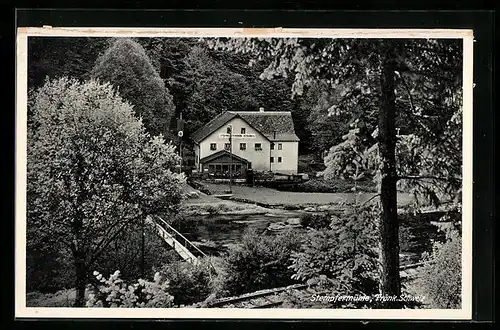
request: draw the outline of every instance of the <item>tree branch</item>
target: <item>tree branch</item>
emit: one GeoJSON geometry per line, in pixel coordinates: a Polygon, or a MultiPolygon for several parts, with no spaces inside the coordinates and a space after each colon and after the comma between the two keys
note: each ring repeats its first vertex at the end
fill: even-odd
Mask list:
{"type": "Polygon", "coordinates": [[[372,200],[380,196],[380,193],[377,194],[371,197],[366,201],[361,204],[361,206],[363,206],[370,202],[372,200]]]}
{"type": "Polygon", "coordinates": [[[130,221],[125,221],[121,227],[112,235],[106,243],[104,243],[105,239],[102,240],[99,245],[101,245],[100,250],[98,245],[94,250],[94,252],[92,255],[89,261],[88,266],[89,267],[93,264],[102,252],[105,248],[106,249],[109,244],[124,230],[127,225],[130,225],[130,221]]]}
{"type": "Polygon", "coordinates": [[[402,180],[400,179],[407,180],[417,180],[428,179],[444,181],[461,181],[462,179],[463,178],[455,177],[443,177],[428,175],[424,175],[420,176],[416,175],[405,175],[403,176],[399,176],[398,175],[397,180],[402,180]]]}

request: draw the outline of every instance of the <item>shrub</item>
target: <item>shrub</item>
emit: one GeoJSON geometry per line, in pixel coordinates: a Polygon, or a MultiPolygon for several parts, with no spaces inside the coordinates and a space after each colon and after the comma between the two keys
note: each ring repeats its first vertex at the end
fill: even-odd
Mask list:
{"type": "Polygon", "coordinates": [[[371,294],[377,293],[378,276],[377,269],[377,233],[373,210],[369,208],[355,208],[346,210],[344,216],[339,218],[333,217],[332,229],[309,230],[300,251],[292,253],[292,268],[294,272],[293,278],[311,283],[326,282],[340,292],[371,294]]]}
{"type": "Polygon", "coordinates": [[[305,213],[300,216],[300,222],[303,227],[309,227],[315,229],[322,229],[327,228],[330,226],[331,222],[331,216],[328,214],[322,213],[316,214],[318,213],[305,213]]]}
{"type": "Polygon", "coordinates": [[[289,268],[290,264],[290,258],[292,251],[297,251],[301,243],[301,234],[294,231],[286,231],[275,236],[258,234],[255,230],[249,230],[242,238],[241,244],[230,250],[221,263],[221,272],[225,278],[220,278],[219,289],[225,295],[236,295],[259,290],[289,285],[298,282],[292,279],[293,271],[289,268]]]}
{"type": "Polygon", "coordinates": [[[200,263],[196,265],[182,261],[170,263],[164,266],[161,271],[162,275],[169,279],[169,292],[175,297],[173,301],[175,305],[188,305],[205,300],[211,293],[210,280],[212,276],[212,271],[208,262],[208,261],[202,259],[200,263]]]}
{"type": "Polygon", "coordinates": [[[94,271],[94,275],[99,283],[98,288],[94,293],[90,294],[86,304],[87,307],[118,307],[141,308],[164,308],[172,306],[173,298],[167,291],[169,288],[168,281],[163,281],[159,273],[156,273],[152,282],[141,279],[136,283],[129,285],[120,278],[120,273],[118,270],[107,279],[102,276],[99,272],[94,271]]]}
{"type": "Polygon", "coordinates": [[[425,297],[431,308],[460,308],[461,304],[461,281],[462,277],[461,266],[461,238],[459,232],[453,231],[448,234],[447,241],[443,243],[438,242],[434,243],[432,253],[424,253],[422,260],[427,264],[421,268],[415,281],[412,286],[415,292],[425,297]]]}

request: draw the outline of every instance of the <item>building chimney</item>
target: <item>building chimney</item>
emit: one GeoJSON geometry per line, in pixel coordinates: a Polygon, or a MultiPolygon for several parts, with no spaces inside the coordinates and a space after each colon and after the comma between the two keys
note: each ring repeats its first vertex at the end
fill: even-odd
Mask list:
{"type": "Polygon", "coordinates": [[[260,107],[259,110],[259,112],[264,112],[264,108],[262,107],[260,107]]]}

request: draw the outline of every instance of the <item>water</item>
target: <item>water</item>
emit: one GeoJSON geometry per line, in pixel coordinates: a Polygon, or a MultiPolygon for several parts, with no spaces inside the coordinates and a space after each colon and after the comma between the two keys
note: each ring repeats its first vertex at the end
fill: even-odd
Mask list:
{"type": "MultiPolygon", "coordinates": [[[[185,237],[194,242],[201,242],[208,241],[212,245],[217,246],[219,250],[224,250],[224,248],[237,243],[242,237],[247,230],[255,230],[258,232],[264,232],[270,223],[275,222],[285,222],[288,218],[298,217],[298,213],[286,212],[288,213],[249,215],[221,215],[199,216],[191,216],[189,221],[184,225],[177,228],[185,237]]],[[[206,250],[208,247],[202,247],[201,250],[206,250]]],[[[210,253],[211,251],[203,251],[210,253]]]]}
{"type": "MultiPolygon", "coordinates": [[[[240,241],[246,230],[254,229],[260,232],[265,232],[269,224],[275,222],[284,222],[290,218],[295,218],[299,217],[301,212],[284,211],[283,213],[261,215],[226,215],[192,216],[190,220],[177,229],[190,240],[201,244],[199,248],[208,254],[218,255],[232,245],[236,244],[240,241]]],[[[430,221],[436,219],[431,215],[426,216],[414,217],[405,216],[400,218],[400,250],[403,264],[418,262],[423,251],[432,251],[432,242],[435,240],[443,240],[443,234],[438,231],[436,226],[432,225],[430,221]]]]}

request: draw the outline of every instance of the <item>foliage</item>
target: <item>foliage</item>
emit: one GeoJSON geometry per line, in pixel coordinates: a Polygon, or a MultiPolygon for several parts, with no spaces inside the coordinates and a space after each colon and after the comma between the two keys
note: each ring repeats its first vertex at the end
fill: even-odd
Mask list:
{"type": "MultiPolygon", "coordinates": [[[[328,150],[333,146],[342,142],[342,136],[347,133],[351,123],[352,118],[357,117],[350,113],[340,113],[336,115],[332,115],[329,110],[332,104],[335,100],[335,91],[325,82],[319,81],[308,88],[301,100],[301,104],[303,104],[304,110],[309,109],[307,120],[307,130],[310,131],[310,137],[307,141],[311,150],[323,160],[323,153],[328,150]]],[[[363,113],[357,116],[359,120],[363,113]]]]}
{"type": "MultiPolygon", "coordinates": [[[[422,161],[398,155],[399,177],[413,176],[407,184],[413,187],[418,179],[425,182],[414,190],[421,193],[422,197],[435,202],[437,198],[446,200],[441,191],[456,192],[460,181],[461,165],[461,71],[462,67],[461,44],[455,40],[437,39],[424,40],[412,39],[339,39],[277,38],[221,38],[206,40],[211,48],[253,55],[252,61],[271,61],[262,73],[261,79],[273,79],[280,76],[292,76],[294,80],[292,91],[296,96],[318,88],[326,93],[324,108],[328,106],[329,118],[352,118],[348,122],[357,119],[365,125],[368,132],[372,131],[378,137],[376,116],[382,91],[380,85],[381,69],[386,55],[394,62],[395,76],[395,89],[396,125],[401,135],[413,134],[417,138],[410,148],[418,155],[425,155],[422,161]],[[441,179],[429,179],[430,175],[441,179]],[[437,188],[440,192],[431,194],[437,188]]],[[[339,164],[327,160],[329,173],[335,173],[339,164]]],[[[325,119],[324,112],[316,118],[325,119]]],[[[341,152],[336,147],[331,153],[341,152]]]]}
{"type": "Polygon", "coordinates": [[[329,214],[319,213],[321,214],[311,213],[308,212],[306,213],[301,214],[300,219],[300,223],[303,227],[307,227],[319,230],[320,229],[329,228],[331,223],[331,217],[329,214]]]}
{"type": "Polygon", "coordinates": [[[353,209],[347,209],[342,217],[332,217],[332,223],[329,229],[314,230],[310,228],[299,251],[293,252],[291,257],[292,263],[291,267],[294,272],[293,278],[310,283],[316,283],[320,281],[325,281],[338,292],[343,292],[347,294],[354,293],[372,294],[377,292],[377,281],[378,277],[376,220],[373,215],[371,207],[357,207],[353,209]]]}
{"type": "Polygon", "coordinates": [[[36,228],[28,226],[27,231],[26,262],[26,291],[29,292],[53,293],[61,289],[73,287],[75,274],[70,252],[62,244],[55,242],[45,235],[41,237],[37,234],[36,228]]]}
{"type": "Polygon", "coordinates": [[[224,257],[224,261],[221,266],[224,277],[219,284],[225,295],[238,295],[259,290],[289,285],[297,282],[291,278],[293,271],[289,269],[291,252],[299,249],[301,242],[300,234],[293,231],[287,231],[274,236],[260,234],[253,230],[248,232],[242,237],[241,244],[229,250],[228,254],[224,257]]]}
{"type": "Polygon", "coordinates": [[[171,136],[170,129],[170,121],[175,109],[171,96],[164,83],[155,69],[145,51],[140,44],[130,39],[124,38],[116,38],[103,55],[98,58],[94,67],[91,72],[91,76],[104,82],[109,82],[118,89],[121,96],[133,105],[136,115],[141,117],[148,132],[154,135],[161,134],[167,137],[171,136]]]}
{"type": "Polygon", "coordinates": [[[170,170],[177,161],[173,146],[164,142],[162,137],[151,138],[144,130],[141,122],[134,117],[132,107],[121,99],[109,84],[101,84],[92,80],[86,83],[63,78],[55,81],[49,81],[37,91],[33,105],[33,121],[29,128],[27,170],[27,220],[28,232],[34,232],[27,239],[46,243],[55,242],[64,246],[71,253],[75,266],[77,285],[81,297],[90,267],[126,227],[149,214],[159,212],[174,212],[182,197],[180,186],[184,178],[170,170]]]}
{"type": "MultiPolygon", "coordinates": [[[[334,92],[331,106],[328,110],[330,115],[337,116],[348,113],[353,115],[353,120],[359,118],[361,114],[377,118],[377,125],[372,134],[378,142],[373,146],[376,152],[377,175],[373,176],[380,184],[380,216],[379,220],[381,253],[381,293],[399,296],[401,289],[398,269],[399,259],[397,204],[397,181],[411,175],[413,180],[428,179],[426,166],[435,171],[442,180],[433,180],[436,184],[444,183],[446,188],[450,180],[461,181],[461,168],[459,161],[451,160],[446,171],[453,174],[442,176],[443,166],[451,158],[460,158],[461,147],[453,144],[443,131],[442,126],[461,109],[461,71],[462,67],[461,46],[459,40],[411,39],[378,39],[246,38],[220,38],[206,40],[211,48],[255,55],[253,61],[265,58],[272,60],[261,75],[261,79],[272,79],[276,76],[294,76],[292,91],[294,95],[302,95],[306,89],[320,81],[329,85],[334,92]],[[432,146],[428,152],[437,158],[427,160],[435,163],[424,166],[420,164],[413,168],[418,173],[398,173],[395,154],[397,135],[402,133],[418,135],[432,146]],[[436,155],[433,149],[445,151],[436,155]]],[[[424,187],[425,196],[435,205],[445,201],[436,192],[428,193],[433,188],[424,187]]],[[[331,156],[326,172],[336,173],[339,157],[331,156]]],[[[356,180],[362,164],[354,163],[356,180]]],[[[341,150],[334,148],[333,153],[341,150]]],[[[457,130],[452,130],[458,137],[457,130]]]]}
{"type": "Polygon", "coordinates": [[[168,292],[169,288],[168,281],[164,281],[158,272],[154,276],[153,282],[140,279],[135,283],[129,285],[120,278],[120,273],[117,269],[107,280],[104,276],[95,270],[93,274],[98,282],[98,290],[94,293],[89,295],[86,305],[88,307],[110,307],[114,308],[118,307],[127,308],[166,308],[174,306],[172,302],[174,298],[168,292]]]}
{"type": "Polygon", "coordinates": [[[211,277],[214,276],[213,272],[207,260],[201,259],[200,263],[196,265],[182,261],[175,262],[164,265],[161,271],[162,275],[169,279],[169,292],[175,297],[173,301],[175,305],[190,305],[205,300],[211,293],[211,277]]]}
{"type": "MultiPolygon", "coordinates": [[[[74,303],[76,296],[76,291],[73,289],[65,289],[52,293],[43,293],[36,291],[30,292],[26,294],[26,307],[72,307],[74,303]]],[[[86,297],[88,297],[88,290],[86,293],[86,297]]]]}
{"type": "Polygon", "coordinates": [[[92,37],[33,37],[28,38],[28,46],[29,50],[28,55],[28,85],[30,89],[35,89],[41,87],[44,83],[47,77],[53,80],[64,77],[71,77],[82,81],[88,78],[94,64],[99,55],[103,53],[109,45],[110,38],[92,37]]]}
{"type": "Polygon", "coordinates": [[[190,73],[193,77],[193,91],[186,100],[186,106],[183,117],[186,121],[186,133],[190,134],[221,112],[239,110],[237,111],[253,110],[257,109],[258,105],[251,94],[252,89],[244,76],[231,71],[221,63],[213,59],[207,51],[200,47],[194,47],[185,59],[185,63],[190,73]]]}
{"type": "Polygon", "coordinates": [[[445,243],[435,242],[432,253],[424,253],[422,261],[426,263],[419,271],[417,280],[412,284],[413,290],[419,294],[423,295],[430,304],[429,308],[460,308],[462,299],[461,290],[462,281],[461,258],[462,243],[460,234],[456,231],[451,231],[445,243]]]}
{"type": "Polygon", "coordinates": [[[326,179],[338,178],[360,180],[366,177],[372,177],[377,174],[377,166],[376,155],[372,148],[368,148],[360,136],[359,137],[360,129],[358,128],[350,129],[347,134],[342,137],[344,141],[330,148],[329,152],[323,161],[325,161],[326,169],[319,174],[323,175],[326,179]]]}
{"type": "Polygon", "coordinates": [[[156,229],[152,223],[145,222],[142,229],[142,223],[132,223],[119,233],[113,241],[95,262],[94,269],[99,269],[102,274],[112,274],[116,269],[120,269],[120,277],[125,281],[132,281],[138,278],[153,276],[156,271],[162,268],[164,264],[178,260],[180,256],[168,246],[158,234],[156,229]],[[144,274],[141,266],[142,250],[142,237],[144,234],[144,274]]]}

